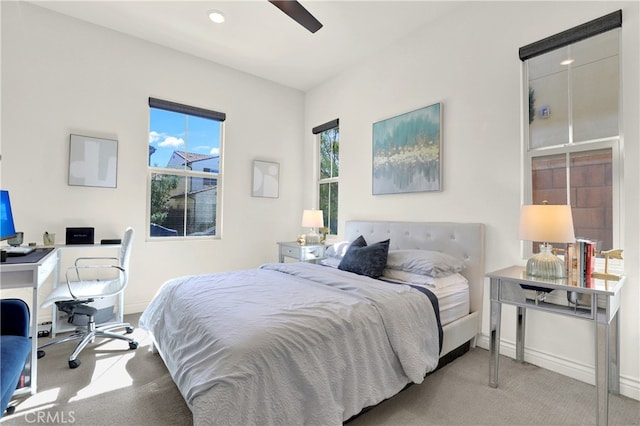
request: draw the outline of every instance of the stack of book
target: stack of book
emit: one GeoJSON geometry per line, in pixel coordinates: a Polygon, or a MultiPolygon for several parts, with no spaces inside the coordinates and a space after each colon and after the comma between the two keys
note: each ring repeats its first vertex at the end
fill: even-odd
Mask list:
{"type": "Polygon", "coordinates": [[[568,243],[565,255],[565,259],[567,270],[568,284],[577,286],[591,288],[593,281],[593,273],[595,270],[596,242],[588,239],[577,239],[575,243],[568,243]]]}

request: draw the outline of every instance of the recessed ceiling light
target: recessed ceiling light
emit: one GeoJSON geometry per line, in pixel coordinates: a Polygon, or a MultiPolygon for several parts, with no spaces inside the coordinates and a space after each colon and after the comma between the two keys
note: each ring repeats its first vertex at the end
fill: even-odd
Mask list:
{"type": "Polygon", "coordinates": [[[217,23],[223,23],[225,20],[224,14],[220,11],[216,10],[213,10],[209,11],[209,18],[212,22],[217,23]]]}
{"type": "Polygon", "coordinates": [[[575,60],[572,58],[568,58],[568,59],[561,61],[561,63],[560,64],[564,66],[572,64],[575,60]]]}

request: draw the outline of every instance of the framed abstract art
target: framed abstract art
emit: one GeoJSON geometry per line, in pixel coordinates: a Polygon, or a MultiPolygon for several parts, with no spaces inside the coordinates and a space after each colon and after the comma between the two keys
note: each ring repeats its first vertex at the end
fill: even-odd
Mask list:
{"type": "Polygon", "coordinates": [[[429,106],[374,123],[373,130],[372,191],[373,195],[441,191],[441,181],[442,107],[440,102],[429,106]]]}

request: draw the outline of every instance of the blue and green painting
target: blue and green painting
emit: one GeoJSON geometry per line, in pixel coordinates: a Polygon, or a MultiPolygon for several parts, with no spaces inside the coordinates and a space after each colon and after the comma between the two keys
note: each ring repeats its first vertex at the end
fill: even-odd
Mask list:
{"type": "Polygon", "coordinates": [[[372,191],[373,195],[417,192],[440,191],[441,171],[440,155],[441,149],[441,104],[437,103],[420,109],[378,122],[373,124],[373,162],[372,191]]]}

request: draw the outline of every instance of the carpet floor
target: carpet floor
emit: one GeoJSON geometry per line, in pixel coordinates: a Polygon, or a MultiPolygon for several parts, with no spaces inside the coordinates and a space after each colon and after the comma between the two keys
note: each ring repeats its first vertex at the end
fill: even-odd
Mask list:
{"type": "MultiPolygon", "coordinates": [[[[411,386],[401,393],[351,420],[348,426],[406,425],[595,425],[595,387],[529,364],[519,364],[503,356],[500,361],[500,387],[495,389],[488,386],[488,351],[475,347],[461,357],[428,376],[422,384],[411,386]]],[[[133,334],[140,344],[138,350],[128,350],[126,342],[105,340],[98,341],[80,354],[82,365],[76,369],[69,369],[66,361],[74,343],[57,345],[47,348],[47,355],[38,362],[38,394],[14,399],[16,412],[0,421],[4,425],[46,424],[103,425],[192,425],[192,415],[159,356],[149,352],[150,342],[145,332],[136,328],[133,334]]],[[[609,425],[640,425],[640,402],[622,396],[610,395],[609,425]]],[[[137,326],[139,314],[125,316],[126,320],[137,326]]]]}

